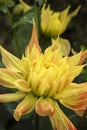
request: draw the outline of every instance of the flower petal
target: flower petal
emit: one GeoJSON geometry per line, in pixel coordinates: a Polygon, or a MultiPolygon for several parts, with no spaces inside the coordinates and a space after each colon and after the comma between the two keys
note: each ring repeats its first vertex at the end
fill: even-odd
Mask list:
{"type": "Polygon", "coordinates": [[[15,93],[5,94],[0,94],[0,103],[6,102],[10,102],[20,100],[26,96],[26,93],[24,93],[19,91],[15,93]]]}
{"type": "Polygon", "coordinates": [[[79,84],[72,83],[72,84],[65,89],[65,90],[60,93],[56,99],[57,99],[65,106],[77,112],[83,113],[85,110],[87,106],[87,83],[79,84]]]}
{"type": "Polygon", "coordinates": [[[29,92],[31,91],[31,88],[29,88],[29,85],[27,81],[19,79],[20,80],[16,80],[15,83],[14,83],[18,90],[19,89],[20,91],[29,92]]]}
{"type": "Polygon", "coordinates": [[[52,104],[55,110],[55,113],[53,115],[49,116],[50,120],[52,124],[53,130],[76,130],[76,129],[72,123],[71,122],[62,111],[59,107],[57,103],[58,102],[55,102],[51,100],[50,101],[52,104]]]}
{"type": "Polygon", "coordinates": [[[37,99],[34,95],[30,94],[31,95],[27,95],[23,101],[22,100],[18,106],[17,105],[15,112],[14,110],[14,115],[13,115],[16,121],[19,121],[22,115],[24,115],[30,113],[32,111],[33,111],[34,108],[36,103],[37,99]]]}
{"type": "Polygon", "coordinates": [[[82,53],[80,53],[82,52],[78,53],[75,55],[67,58],[69,59],[67,60],[71,67],[72,66],[78,65],[78,64],[80,60],[81,56],[82,53]]]}
{"type": "Polygon", "coordinates": [[[19,72],[21,71],[21,66],[20,59],[19,59],[6,50],[2,47],[0,45],[0,49],[2,56],[2,60],[5,66],[10,69],[14,71],[19,72]]]}
{"type": "Polygon", "coordinates": [[[5,68],[1,68],[0,71],[0,85],[2,85],[9,88],[16,88],[16,86],[14,86],[14,82],[18,79],[23,79],[23,77],[18,73],[16,73],[10,70],[5,68]]]}
{"type": "Polygon", "coordinates": [[[36,26],[34,20],[33,22],[33,29],[31,39],[28,44],[27,48],[26,48],[25,52],[26,58],[28,56],[32,49],[35,44],[37,49],[40,53],[41,51],[41,49],[38,42],[37,35],[36,26]]]}
{"type": "Polygon", "coordinates": [[[35,109],[38,115],[43,116],[50,116],[54,114],[54,108],[51,103],[50,104],[49,98],[44,98],[42,97],[37,101],[35,109]]]}
{"type": "Polygon", "coordinates": [[[82,52],[80,60],[78,64],[79,65],[83,64],[84,63],[86,58],[87,58],[87,50],[86,50],[82,52]]]}
{"type": "Polygon", "coordinates": [[[82,71],[85,65],[81,66],[75,66],[69,69],[69,73],[67,78],[66,79],[65,86],[67,86],[79,75],[82,71]]]}

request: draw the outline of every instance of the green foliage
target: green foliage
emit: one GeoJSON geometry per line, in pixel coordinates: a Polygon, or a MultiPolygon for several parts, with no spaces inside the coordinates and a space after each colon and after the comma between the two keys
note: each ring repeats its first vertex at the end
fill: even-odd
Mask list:
{"type": "Polygon", "coordinates": [[[32,24],[32,19],[35,17],[34,12],[34,8],[33,8],[30,10],[22,17],[17,21],[16,21],[12,27],[13,28],[15,28],[28,23],[28,24],[32,24]]]}
{"type": "Polygon", "coordinates": [[[14,6],[16,4],[12,1],[14,0],[6,0],[2,1],[2,3],[0,5],[0,11],[4,13],[7,13],[8,9],[9,8],[14,6]]]}

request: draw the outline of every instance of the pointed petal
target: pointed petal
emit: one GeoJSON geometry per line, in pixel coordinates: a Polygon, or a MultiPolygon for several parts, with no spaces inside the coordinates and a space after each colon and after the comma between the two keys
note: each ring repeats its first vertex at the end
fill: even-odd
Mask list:
{"type": "Polygon", "coordinates": [[[77,15],[81,7],[81,5],[79,5],[76,10],[75,10],[71,13],[70,13],[68,17],[72,18],[73,17],[77,15]]]}
{"type": "Polygon", "coordinates": [[[55,113],[53,115],[49,116],[50,120],[52,124],[53,130],[76,130],[76,128],[74,126],[71,122],[62,111],[59,107],[57,103],[58,102],[53,102],[51,99],[51,102],[55,110],[55,113]]]}
{"type": "Polygon", "coordinates": [[[37,101],[35,109],[38,115],[43,116],[50,116],[54,114],[54,108],[51,103],[50,104],[49,98],[44,98],[42,97],[37,101]]]}
{"type": "Polygon", "coordinates": [[[37,35],[36,26],[34,20],[33,22],[33,27],[31,39],[29,42],[25,52],[26,56],[29,55],[29,54],[31,51],[34,45],[35,45],[38,51],[41,52],[41,49],[38,42],[37,35]]]}
{"type": "Polygon", "coordinates": [[[14,82],[18,79],[23,79],[23,77],[18,73],[16,73],[10,70],[5,68],[1,68],[0,71],[0,85],[2,85],[9,88],[16,88],[16,86],[14,86],[14,82]]]}
{"type": "Polygon", "coordinates": [[[74,66],[78,64],[81,58],[81,56],[82,52],[78,53],[75,55],[67,58],[69,59],[67,60],[70,65],[70,66],[74,66]]]}
{"type": "Polygon", "coordinates": [[[19,121],[22,115],[28,114],[28,113],[32,112],[36,104],[37,99],[34,95],[30,94],[31,95],[27,95],[24,100],[20,102],[18,106],[17,105],[15,112],[14,110],[14,115],[13,115],[16,121],[19,121]]]}
{"type": "Polygon", "coordinates": [[[21,91],[26,92],[30,92],[31,90],[31,88],[29,88],[29,83],[27,81],[19,79],[20,80],[16,80],[15,83],[14,83],[18,90],[19,89],[21,91]]]}
{"type": "Polygon", "coordinates": [[[78,64],[78,65],[82,65],[85,61],[85,60],[87,57],[87,50],[86,50],[82,52],[80,60],[78,64]]]}
{"type": "Polygon", "coordinates": [[[73,83],[69,86],[63,91],[58,95],[57,99],[65,106],[77,112],[81,112],[80,113],[84,111],[85,111],[85,110],[87,106],[87,83],[79,84],[78,84],[73,83]]]}
{"type": "Polygon", "coordinates": [[[67,86],[79,75],[82,71],[85,65],[81,66],[75,66],[69,69],[69,73],[67,78],[66,79],[65,86],[67,86]]]}
{"type": "Polygon", "coordinates": [[[2,60],[5,66],[10,69],[14,71],[19,72],[21,71],[21,66],[20,59],[19,59],[6,50],[2,47],[0,45],[0,49],[2,56],[2,60]]]}
{"type": "Polygon", "coordinates": [[[9,102],[15,101],[23,99],[26,95],[27,94],[19,91],[15,93],[5,94],[0,94],[0,103],[9,102]]]}
{"type": "Polygon", "coordinates": [[[70,4],[67,8],[60,13],[60,17],[61,21],[65,20],[69,12],[70,7],[71,8],[70,4]]]}

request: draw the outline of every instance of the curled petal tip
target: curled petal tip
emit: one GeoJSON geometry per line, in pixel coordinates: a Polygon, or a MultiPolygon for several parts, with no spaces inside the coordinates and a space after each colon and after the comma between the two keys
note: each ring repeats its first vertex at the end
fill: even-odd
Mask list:
{"type": "Polygon", "coordinates": [[[25,111],[24,107],[21,107],[17,110],[15,110],[14,115],[13,115],[16,121],[19,121],[22,115],[25,111]]]}

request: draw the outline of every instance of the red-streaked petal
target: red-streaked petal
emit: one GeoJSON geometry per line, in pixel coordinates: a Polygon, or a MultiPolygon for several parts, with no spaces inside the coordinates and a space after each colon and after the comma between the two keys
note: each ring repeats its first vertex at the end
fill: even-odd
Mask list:
{"type": "Polygon", "coordinates": [[[2,61],[6,67],[14,71],[14,72],[17,71],[15,72],[20,72],[21,70],[21,64],[20,59],[19,59],[15,56],[13,55],[2,47],[0,45],[0,49],[2,56],[2,61]]]}
{"type": "Polygon", "coordinates": [[[14,82],[18,79],[23,79],[23,77],[18,73],[16,73],[10,70],[5,68],[1,68],[0,71],[0,85],[2,85],[9,88],[16,88],[16,86],[14,86],[14,82]]]}
{"type": "Polygon", "coordinates": [[[28,56],[32,49],[35,44],[39,52],[41,52],[41,49],[38,42],[37,34],[35,22],[33,20],[33,27],[31,39],[29,42],[25,52],[26,56],[28,56]]]}
{"type": "Polygon", "coordinates": [[[16,121],[19,121],[22,115],[28,114],[28,113],[32,112],[35,106],[37,99],[34,95],[30,94],[31,95],[27,95],[24,100],[20,102],[18,106],[17,105],[15,112],[14,110],[14,115],[13,115],[16,121]]]}
{"type": "Polygon", "coordinates": [[[15,93],[4,94],[0,94],[0,103],[9,102],[20,100],[26,96],[26,93],[24,93],[19,91],[15,93]]]}
{"type": "Polygon", "coordinates": [[[87,50],[86,50],[82,52],[80,60],[78,64],[78,65],[82,65],[85,61],[85,60],[87,57],[87,50]]]}
{"type": "Polygon", "coordinates": [[[50,116],[54,114],[54,108],[51,103],[50,104],[49,98],[45,98],[41,97],[37,102],[35,109],[38,115],[43,116],[50,116]]]}
{"type": "Polygon", "coordinates": [[[58,100],[65,106],[79,113],[80,112],[81,113],[82,111],[82,114],[85,110],[87,106],[87,83],[79,84],[72,83],[72,84],[65,89],[65,90],[60,93],[56,99],[60,99],[58,100]]]}
{"type": "Polygon", "coordinates": [[[49,116],[50,120],[52,124],[53,130],[76,130],[76,129],[72,123],[66,116],[59,107],[57,103],[58,102],[55,102],[51,100],[51,102],[55,110],[55,113],[53,115],[49,116]]]}

